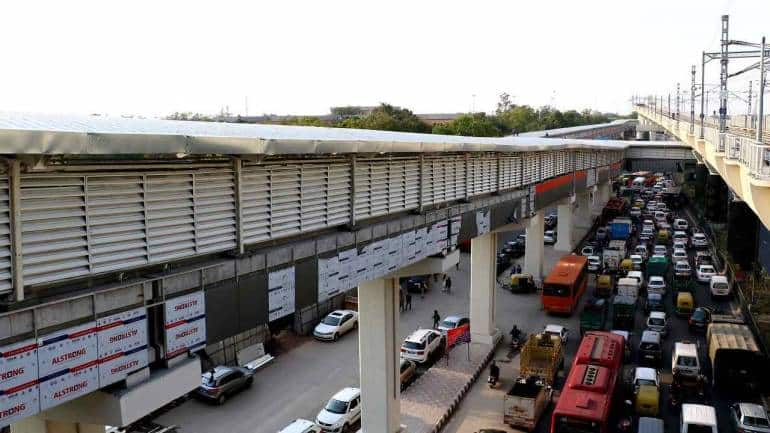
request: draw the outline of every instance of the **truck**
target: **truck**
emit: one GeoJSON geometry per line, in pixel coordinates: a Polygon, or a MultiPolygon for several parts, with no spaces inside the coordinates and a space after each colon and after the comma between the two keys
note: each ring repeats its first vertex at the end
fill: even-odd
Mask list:
{"type": "Polygon", "coordinates": [[[605,223],[623,214],[626,208],[627,204],[626,200],[622,198],[617,197],[613,197],[607,202],[602,211],[602,222],[605,223]]]}
{"type": "Polygon", "coordinates": [[[540,418],[551,401],[553,396],[553,390],[541,377],[534,376],[532,377],[520,377],[506,394],[504,398],[504,422],[512,427],[529,431],[534,431],[540,418]]]}
{"type": "Polygon", "coordinates": [[[564,348],[561,339],[552,337],[550,334],[540,333],[530,337],[522,349],[520,357],[520,376],[527,378],[534,376],[542,378],[547,385],[552,385],[556,377],[559,370],[563,367],[564,359],[564,348]]]}
{"type": "Polygon", "coordinates": [[[639,286],[638,281],[634,278],[620,278],[617,282],[617,294],[621,296],[626,296],[632,299],[635,304],[637,300],[639,292],[639,286]]]}
{"type": "Polygon", "coordinates": [[[609,223],[610,229],[610,240],[620,240],[627,241],[631,235],[633,224],[630,218],[615,218],[609,223]]]}
{"type": "Polygon", "coordinates": [[[668,261],[666,257],[662,256],[652,256],[647,263],[647,274],[648,278],[651,276],[662,276],[665,280],[667,276],[668,266],[668,261]]]}
{"type": "Polygon", "coordinates": [[[605,299],[597,298],[592,298],[587,301],[580,314],[580,332],[582,336],[587,331],[604,329],[608,313],[607,301],[605,299]]]}
{"type": "Polygon", "coordinates": [[[636,307],[636,299],[625,295],[617,295],[613,298],[612,311],[613,329],[630,330],[634,329],[634,322],[636,307]]]}
{"type": "Polygon", "coordinates": [[[712,323],[708,326],[706,339],[708,344],[708,352],[712,367],[713,385],[718,388],[742,387],[749,391],[757,392],[765,373],[766,360],[758,346],[751,330],[748,326],[735,323],[712,323]]]}
{"type": "Polygon", "coordinates": [[[605,270],[613,272],[618,270],[620,262],[625,258],[626,252],[626,242],[622,240],[611,240],[603,250],[602,255],[602,263],[605,270]]]}

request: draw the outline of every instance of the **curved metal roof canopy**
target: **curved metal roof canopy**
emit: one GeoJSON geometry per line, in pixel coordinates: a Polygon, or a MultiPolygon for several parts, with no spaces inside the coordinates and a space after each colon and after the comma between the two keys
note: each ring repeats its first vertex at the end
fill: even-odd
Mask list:
{"type": "Polygon", "coordinates": [[[298,154],[371,153],[392,153],[482,151],[509,152],[574,149],[623,150],[631,143],[625,141],[520,137],[473,137],[322,127],[227,123],[124,118],[120,117],[0,113],[0,153],[28,155],[132,155],[142,154],[263,155],[298,154]]]}

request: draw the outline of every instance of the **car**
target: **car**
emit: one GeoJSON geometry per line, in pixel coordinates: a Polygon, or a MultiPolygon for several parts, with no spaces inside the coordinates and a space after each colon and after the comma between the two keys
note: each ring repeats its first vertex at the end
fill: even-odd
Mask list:
{"type": "Polygon", "coordinates": [[[426,277],[422,276],[417,276],[413,277],[401,278],[401,283],[402,287],[404,287],[406,291],[414,293],[418,293],[424,291],[428,286],[428,282],[426,277]]]}
{"type": "Polygon", "coordinates": [[[681,405],[680,426],[679,433],[718,433],[716,410],[713,406],[698,404],[685,403],[681,405]]]}
{"type": "Polygon", "coordinates": [[[689,243],[689,239],[685,231],[674,231],[673,235],[672,236],[673,241],[677,241],[686,243],[687,244],[689,243]]]}
{"type": "Polygon", "coordinates": [[[351,310],[336,310],[327,315],[314,329],[313,335],[317,340],[337,341],[340,336],[356,328],[358,323],[358,312],[351,310]]]}
{"type": "Polygon", "coordinates": [[[695,262],[696,266],[699,266],[704,264],[713,265],[714,265],[714,261],[712,256],[710,252],[706,251],[697,251],[696,254],[695,258],[695,262]]]}
{"type": "Polygon", "coordinates": [[[653,292],[649,292],[646,297],[644,309],[646,314],[655,311],[665,311],[665,306],[663,302],[663,298],[662,294],[653,292]]]}
{"type": "Polygon", "coordinates": [[[651,219],[644,219],[642,224],[642,228],[649,228],[654,230],[655,226],[655,224],[653,220],[651,219]]]}
{"type": "Polygon", "coordinates": [[[666,222],[667,218],[667,213],[659,210],[656,210],[653,215],[654,215],[654,219],[657,223],[661,223],[666,222]]]}
{"type": "Polygon", "coordinates": [[[548,229],[555,227],[557,224],[558,219],[558,215],[554,213],[552,213],[544,217],[544,221],[545,227],[550,228],[548,229]]]}
{"type": "Polygon", "coordinates": [[[526,233],[520,233],[517,237],[516,239],[520,245],[525,246],[526,244],[526,233]]]}
{"type": "Polygon", "coordinates": [[[339,391],[329,400],[324,408],[320,411],[316,417],[316,423],[322,428],[324,432],[339,433],[345,433],[349,431],[350,427],[360,420],[361,416],[361,393],[359,388],[347,387],[339,391]]]}
{"type": "Polygon", "coordinates": [[[608,233],[608,229],[605,227],[599,227],[596,231],[595,237],[596,241],[601,242],[603,242],[606,238],[607,240],[608,233]]]}
{"type": "Polygon", "coordinates": [[[525,251],[523,242],[522,244],[517,240],[512,240],[507,242],[506,242],[503,248],[502,252],[506,253],[509,256],[513,258],[518,258],[523,256],[525,251]]]}
{"type": "Polygon", "coordinates": [[[705,234],[701,233],[695,233],[692,237],[692,241],[691,243],[694,249],[695,248],[707,248],[709,247],[709,243],[708,239],[705,234]]]}
{"type": "Polygon", "coordinates": [[[600,271],[602,266],[601,259],[599,256],[592,255],[594,256],[588,256],[587,261],[587,268],[589,272],[598,272],[600,271]]]}
{"type": "Polygon", "coordinates": [[[689,257],[687,251],[684,249],[679,248],[675,248],[673,251],[672,256],[672,260],[673,262],[684,261],[689,261],[689,257]]]}
{"type": "Polygon", "coordinates": [[[680,249],[687,250],[687,244],[681,241],[674,240],[673,245],[673,249],[675,250],[680,249]]]}
{"type": "Polygon", "coordinates": [[[676,230],[680,231],[684,231],[686,232],[689,228],[689,226],[688,221],[682,218],[678,218],[673,221],[672,225],[675,231],[676,230]]]}
{"type": "Polygon", "coordinates": [[[635,247],[632,253],[640,255],[645,261],[648,257],[649,253],[648,248],[646,244],[642,243],[635,246],[635,247]]]}
{"type": "Polygon", "coordinates": [[[649,330],[644,330],[640,339],[639,350],[639,360],[641,365],[659,365],[662,358],[662,350],[661,337],[658,332],[649,330]]]}
{"type": "Polygon", "coordinates": [[[647,291],[650,292],[665,294],[666,288],[666,284],[665,279],[661,276],[650,276],[647,285],[647,291]]]}
{"type": "Polygon", "coordinates": [[[508,255],[503,252],[497,253],[496,265],[497,273],[498,275],[505,271],[511,264],[511,259],[508,255]]]}
{"type": "Polygon", "coordinates": [[[647,319],[646,324],[646,329],[658,332],[664,338],[667,334],[667,323],[666,316],[665,312],[655,311],[650,313],[647,319]]]}
{"type": "Polygon", "coordinates": [[[322,433],[321,427],[311,421],[303,419],[297,419],[284,428],[277,433],[322,433]]]}
{"type": "Polygon", "coordinates": [[[644,279],[643,274],[641,271],[633,270],[634,271],[630,271],[626,274],[626,278],[628,278],[636,280],[637,284],[637,290],[641,290],[643,285],[644,279]]]}
{"type": "Polygon", "coordinates": [[[416,364],[412,361],[400,357],[400,377],[401,389],[404,390],[414,376],[416,372],[416,364]]]}
{"type": "Polygon", "coordinates": [[[729,297],[731,293],[731,289],[729,281],[727,277],[723,275],[715,275],[711,278],[709,286],[711,298],[713,299],[717,297],[729,297]]]}
{"type": "Polygon", "coordinates": [[[649,200],[646,205],[646,209],[651,212],[654,212],[656,209],[657,204],[656,201],[652,200],[649,200]]]}
{"type": "Polygon", "coordinates": [[[554,230],[548,230],[544,232],[543,240],[544,238],[544,244],[548,245],[552,245],[556,243],[557,237],[557,232],[554,230]]]}
{"type": "Polygon", "coordinates": [[[680,277],[690,277],[692,273],[692,269],[687,261],[677,261],[674,266],[675,276],[680,277]]]}
{"type": "Polygon", "coordinates": [[[767,410],[761,405],[750,403],[741,402],[730,405],[730,417],[736,432],[755,433],[770,433],[770,420],[768,417],[767,410]]]}
{"type": "Polygon", "coordinates": [[[402,344],[401,349],[401,356],[406,359],[414,361],[418,363],[424,363],[428,361],[433,354],[440,350],[443,345],[443,339],[441,335],[437,330],[429,329],[418,329],[408,336],[402,344]]]}
{"type": "Polygon", "coordinates": [[[568,340],[568,330],[564,326],[553,324],[549,324],[544,327],[543,333],[551,336],[561,338],[562,344],[566,344],[568,340]]]}
{"type": "Polygon", "coordinates": [[[598,248],[592,245],[585,245],[581,250],[581,255],[587,257],[596,255],[598,252],[598,248]]]}
{"type": "Polygon", "coordinates": [[[653,255],[658,255],[666,257],[668,254],[668,248],[664,245],[655,245],[653,249],[653,255]]]}
{"type": "Polygon", "coordinates": [[[465,325],[470,323],[469,318],[464,316],[456,315],[451,315],[444,318],[444,320],[439,323],[438,329],[441,333],[445,335],[448,330],[458,328],[465,325]]]}
{"type": "Polygon", "coordinates": [[[201,374],[201,383],[196,390],[196,395],[202,399],[222,405],[229,397],[242,390],[250,387],[253,383],[253,379],[254,371],[243,367],[217,366],[201,374]]]}
{"type": "Polygon", "coordinates": [[[634,206],[634,208],[633,206],[629,212],[629,215],[632,217],[637,218],[641,217],[641,212],[642,214],[640,207],[634,206]]]}
{"type": "Polygon", "coordinates": [[[703,264],[697,267],[696,272],[696,277],[699,282],[704,283],[709,283],[712,276],[716,275],[717,273],[714,267],[715,266],[703,264]]]}
{"type": "Polygon", "coordinates": [[[642,231],[639,236],[639,239],[643,241],[649,241],[653,239],[654,237],[654,230],[650,228],[645,227],[642,231]]]}
{"type": "Polygon", "coordinates": [[[641,255],[633,254],[629,256],[629,257],[632,263],[633,269],[636,270],[641,270],[644,261],[641,255]]]}
{"type": "Polygon", "coordinates": [[[707,307],[696,307],[693,311],[688,321],[688,327],[690,331],[706,330],[706,329],[711,321],[712,310],[707,307]]]}

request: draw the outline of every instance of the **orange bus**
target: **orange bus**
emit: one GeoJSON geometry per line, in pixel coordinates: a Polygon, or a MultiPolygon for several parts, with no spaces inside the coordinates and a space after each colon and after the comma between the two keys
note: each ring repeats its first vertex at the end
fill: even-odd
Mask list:
{"type": "Polygon", "coordinates": [[[546,312],[553,313],[562,313],[571,314],[577,305],[586,288],[588,279],[587,264],[587,257],[576,255],[568,255],[561,258],[555,265],[544,281],[542,293],[542,303],[546,312]]]}

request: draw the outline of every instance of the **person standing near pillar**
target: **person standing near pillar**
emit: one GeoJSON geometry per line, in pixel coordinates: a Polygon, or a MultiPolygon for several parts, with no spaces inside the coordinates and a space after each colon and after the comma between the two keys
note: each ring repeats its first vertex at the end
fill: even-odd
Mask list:
{"type": "Polygon", "coordinates": [[[437,310],[434,310],[432,318],[433,320],[433,329],[437,329],[440,321],[440,316],[437,310]]]}
{"type": "Polygon", "coordinates": [[[412,298],[411,294],[407,292],[405,298],[406,298],[405,309],[411,311],[412,307],[412,298]]]}
{"type": "Polygon", "coordinates": [[[447,276],[445,276],[444,286],[444,290],[446,293],[450,293],[451,291],[452,282],[451,277],[447,276]]]}

